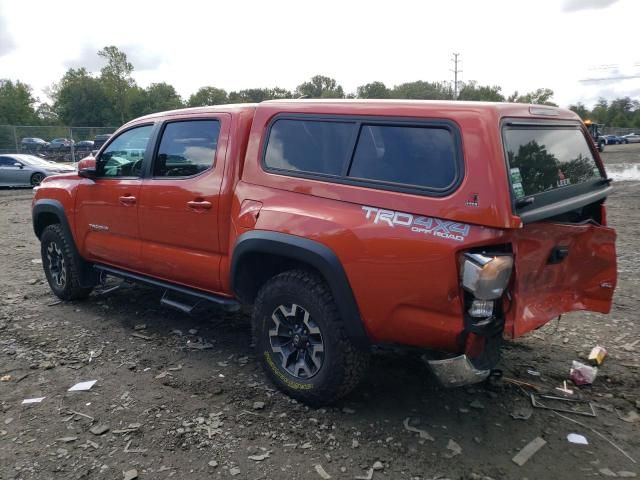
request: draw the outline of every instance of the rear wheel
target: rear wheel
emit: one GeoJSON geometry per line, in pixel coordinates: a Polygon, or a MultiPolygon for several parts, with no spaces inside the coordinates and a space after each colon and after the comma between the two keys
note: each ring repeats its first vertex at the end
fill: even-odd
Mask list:
{"type": "Polygon", "coordinates": [[[347,336],[332,295],[324,281],[312,273],[300,270],[292,270],[273,277],[262,287],[255,302],[253,318],[254,339],[264,370],[276,386],[289,396],[311,405],[319,405],[332,403],[347,394],[357,386],[368,368],[369,352],[358,349],[347,336]]]}
{"type": "Polygon", "coordinates": [[[62,228],[59,224],[54,224],[46,227],[41,235],[41,253],[44,272],[51,289],[56,296],[63,300],[72,300],[86,298],[93,289],[79,286],[79,266],[76,261],[71,249],[70,240],[66,236],[62,228]]]}
{"type": "Polygon", "coordinates": [[[31,177],[30,181],[31,185],[35,187],[36,186],[40,185],[40,184],[45,177],[46,176],[41,173],[34,173],[31,177]]]}

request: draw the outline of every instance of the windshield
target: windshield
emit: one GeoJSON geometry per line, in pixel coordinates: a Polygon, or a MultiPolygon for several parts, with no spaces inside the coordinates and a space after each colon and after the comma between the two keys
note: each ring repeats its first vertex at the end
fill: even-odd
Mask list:
{"type": "Polygon", "coordinates": [[[585,136],[579,127],[542,127],[528,126],[526,127],[509,127],[505,130],[504,139],[510,171],[511,183],[514,196],[517,199],[588,182],[602,176],[590,149],[585,136]]]}

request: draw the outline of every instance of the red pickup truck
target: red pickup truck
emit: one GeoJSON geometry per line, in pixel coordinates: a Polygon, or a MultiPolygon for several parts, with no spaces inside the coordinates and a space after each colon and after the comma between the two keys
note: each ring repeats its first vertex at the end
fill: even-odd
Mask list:
{"type": "Polygon", "coordinates": [[[186,109],[149,115],[129,122],[113,134],[93,159],[81,160],[77,174],[57,175],[43,181],[33,200],[33,226],[41,244],[44,271],[53,292],[65,301],[87,297],[103,275],[113,275],[163,288],[163,303],[189,311],[194,301],[205,299],[229,308],[252,303],[254,342],[267,375],[284,392],[311,405],[332,402],[352,390],[367,369],[371,344],[400,344],[426,349],[426,360],[443,384],[458,385],[484,380],[498,360],[501,339],[521,336],[563,313],[576,310],[609,312],[616,281],[615,232],[606,226],[605,199],[612,188],[596,148],[579,118],[571,111],[536,105],[460,102],[323,100],[319,101],[282,101],[186,109]]]}

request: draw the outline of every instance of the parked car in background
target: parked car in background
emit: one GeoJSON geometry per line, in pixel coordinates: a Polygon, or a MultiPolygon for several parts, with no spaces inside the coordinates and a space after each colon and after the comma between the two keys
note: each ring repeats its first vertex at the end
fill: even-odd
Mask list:
{"type": "Polygon", "coordinates": [[[36,150],[46,148],[50,143],[40,138],[34,137],[26,137],[21,140],[20,145],[21,145],[21,149],[26,150],[36,150]]]}
{"type": "Polygon", "coordinates": [[[632,133],[622,136],[623,140],[624,138],[625,143],[640,143],[640,134],[632,133]]]}
{"type": "Polygon", "coordinates": [[[616,135],[605,135],[604,138],[607,145],[614,145],[619,144],[628,143],[624,138],[616,135]]]}
{"type": "Polygon", "coordinates": [[[101,134],[95,136],[93,145],[93,149],[96,150],[100,149],[101,146],[110,138],[112,134],[101,134]]]}
{"type": "Polygon", "coordinates": [[[9,154],[7,155],[0,155],[0,186],[37,186],[45,177],[56,174],[63,173],[70,173],[76,170],[73,167],[48,161],[32,155],[22,154],[9,154]]]}
{"type": "Polygon", "coordinates": [[[94,141],[90,140],[84,140],[76,143],[74,147],[77,153],[78,152],[83,152],[87,153],[93,150],[94,148],[94,141]]]}
{"type": "Polygon", "coordinates": [[[70,148],[74,143],[75,142],[71,139],[63,138],[55,138],[49,142],[48,148],[49,150],[53,150],[70,149],[70,148]]]}

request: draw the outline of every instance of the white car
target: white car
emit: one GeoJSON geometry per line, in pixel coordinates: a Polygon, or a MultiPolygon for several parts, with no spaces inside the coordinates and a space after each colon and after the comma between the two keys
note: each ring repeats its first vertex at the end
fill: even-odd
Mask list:
{"type": "Polygon", "coordinates": [[[625,135],[621,137],[626,140],[626,143],[640,143],[640,134],[632,133],[625,135]]]}
{"type": "Polygon", "coordinates": [[[49,161],[43,159],[32,155],[22,154],[4,154],[0,156],[0,186],[4,187],[9,186],[37,186],[46,176],[63,173],[70,173],[76,171],[72,166],[49,161]]]}

